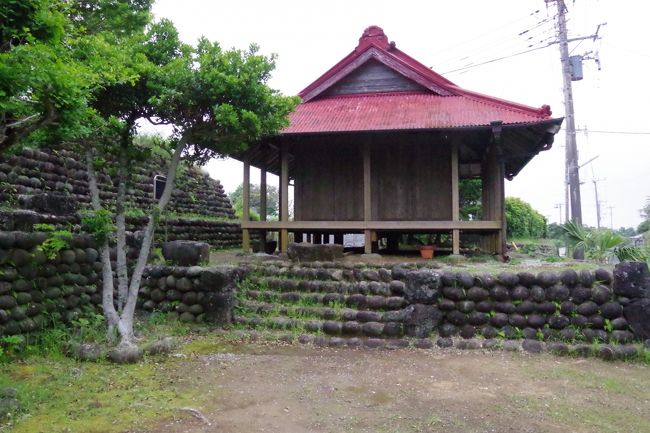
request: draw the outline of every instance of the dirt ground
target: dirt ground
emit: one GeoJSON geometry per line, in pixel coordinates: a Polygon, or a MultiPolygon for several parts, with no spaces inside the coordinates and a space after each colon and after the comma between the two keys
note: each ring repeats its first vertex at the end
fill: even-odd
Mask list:
{"type": "Polygon", "coordinates": [[[597,360],[502,352],[403,349],[391,351],[332,349],[296,346],[237,345],[226,351],[191,356],[182,366],[178,377],[191,376],[213,397],[203,407],[187,408],[172,421],[155,426],[151,432],[174,433],[222,432],[226,433],[281,432],[550,432],[614,432],[637,433],[650,432],[650,366],[636,363],[609,363],[597,360]]]}

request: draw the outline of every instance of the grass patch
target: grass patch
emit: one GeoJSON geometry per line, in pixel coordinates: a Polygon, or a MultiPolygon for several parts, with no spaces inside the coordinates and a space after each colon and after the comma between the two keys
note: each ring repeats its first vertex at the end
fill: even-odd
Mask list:
{"type": "Polygon", "coordinates": [[[178,389],[173,379],[174,361],[169,359],[161,363],[150,360],[134,365],[119,366],[106,362],[82,363],[66,358],[57,359],[34,357],[6,367],[0,377],[0,386],[16,387],[24,412],[11,422],[14,433],[29,432],[98,432],[107,433],[144,428],[154,420],[169,419],[180,407],[197,404],[194,400],[195,393],[178,389]]]}
{"type": "Polygon", "coordinates": [[[0,365],[0,387],[16,388],[21,407],[18,413],[0,420],[0,431],[24,432],[107,433],[130,431],[149,430],[153,424],[191,415],[179,409],[187,406],[198,407],[207,402],[208,390],[202,390],[203,385],[200,377],[196,377],[183,363],[192,362],[197,354],[228,350],[228,344],[204,343],[199,334],[209,331],[207,326],[183,324],[177,320],[169,319],[165,313],[153,313],[136,321],[136,333],[142,336],[141,346],[167,335],[181,336],[191,342],[181,349],[182,357],[146,357],[143,362],[132,365],[117,365],[104,360],[96,362],[81,362],[63,355],[68,341],[103,341],[103,321],[82,322],[74,329],[53,328],[31,336],[20,351],[0,365]]]}

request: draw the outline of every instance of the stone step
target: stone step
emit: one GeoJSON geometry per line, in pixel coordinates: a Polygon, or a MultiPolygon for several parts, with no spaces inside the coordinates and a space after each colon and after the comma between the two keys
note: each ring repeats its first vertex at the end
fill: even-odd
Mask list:
{"type": "Polygon", "coordinates": [[[316,306],[323,305],[341,308],[346,307],[354,307],[358,309],[381,311],[402,309],[407,303],[403,297],[399,296],[364,295],[356,293],[357,294],[346,295],[338,293],[312,293],[290,292],[281,292],[266,290],[262,291],[258,290],[245,290],[243,294],[246,299],[276,304],[299,304],[302,306],[316,306]]]}
{"type": "Polygon", "coordinates": [[[510,352],[528,352],[533,354],[546,352],[558,356],[594,357],[609,361],[616,360],[634,360],[639,358],[643,353],[639,347],[631,344],[621,345],[600,344],[596,345],[580,343],[574,344],[559,342],[550,342],[546,343],[533,340],[475,339],[446,338],[433,336],[429,338],[385,338],[337,336],[287,333],[268,331],[261,333],[255,330],[241,331],[233,331],[239,338],[254,341],[261,340],[278,341],[323,347],[366,349],[382,349],[386,350],[407,348],[445,350],[478,350],[489,351],[500,350],[510,352]]]}
{"type": "Polygon", "coordinates": [[[318,334],[323,334],[337,336],[360,336],[376,338],[393,338],[400,337],[405,335],[405,328],[403,324],[399,322],[368,322],[325,320],[307,320],[284,317],[267,317],[250,314],[248,315],[235,317],[235,323],[248,328],[258,329],[291,330],[295,332],[318,334]]]}
{"type": "Polygon", "coordinates": [[[400,295],[404,293],[405,286],[402,281],[381,282],[371,281],[330,281],[280,278],[276,277],[250,277],[246,283],[248,288],[267,289],[283,292],[309,292],[314,293],[318,292],[327,293],[356,294],[366,294],[386,296],[400,295]]]}
{"type": "Polygon", "coordinates": [[[404,309],[384,311],[359,310],[350,308],[336,308],[313,306],[305,306],[283,305],[271,303],[247,300],[240,300],[238,303],[239,310],[248,312],[262,316],[281,316],[290,318],[307,319],[332,320],[367,322],[404,322],[406,318],[406,312],[404,309]]]}
{"type": "Polygon", "coordinates": [[[255,274],[266,277],[276,277],[284,279],[291,279],[327,281],[352,281],[383,282],[387,283],[393,280],[391,270],[386,268],[378,267],[368,267],[368,265],[357,265],[349,264],[343,265],[333,262],[320,262],[306,263],[299,265],[295,265],[290,262],[281,262],[276,264],[261,266],[253,266],[251,269],[255,274]]]}

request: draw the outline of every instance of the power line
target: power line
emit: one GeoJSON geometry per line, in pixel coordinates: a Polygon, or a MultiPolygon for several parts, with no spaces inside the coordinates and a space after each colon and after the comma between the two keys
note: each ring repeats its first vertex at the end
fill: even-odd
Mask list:
{"type": "Polygon", "coordinates": [[[539,9],[530,13],[524,17],[518,18],[507,22],[501,25],[497,26],[496,25],[491,27],[491,30],[482,33],[471,38],[454,45],[448,45],[444,48],[439,50],[433,54],[436,56],[451,50],[455,50],[459,47],[466,45],[477,40],[485,41],[485,36],[490,35],[497,33],[502,32],[507,28],[519,23],[520,22],[529,18],[529,17],[534,16],[542,11],[539,9]]]}
{"type": "MultiPolygon", "coordinates": [[[[472,66],[476,63],[483,64],[483,61],[493,60],[491,58],[499,55],[504,52],[515,51],[525,48],[537,48],[537,45],[546,43],[552,39],[551,35],[552,29],[547,26],[554,20],[554,17],[547,17],[525,26],[524,30],[519,29],[516,36],[503,34],[513,32],[503,27],[497,31],[502,35],[496,38],[490,37],[479,37],[455,45],[454,48],[463,45],[467,45],[475,40],[479,40],[479,44],[473,44],[467,49],[462,57],[458,58],[456,53],[453,57],[447,56],[442,56],[438,55],[449,48],[436,52],[437,59],[436,64],[445,66],[460,70],[467,67],[472,66]],[[467,63],[468,59],[472,59],[471,63],[467,63]],[[457,68],[455,67],[454,63],[459,64],[457,68]]],[[[528,15],[534,17],[541,12],[539,9],[528,15]]],[[[495,31],[486,33],[491,33],[495,36],[497,36],[495,31]]],[[[518,24],[522,20],[514,20],[518,24]]],[[[438,70],[438,66],[432,68],[438,70]]]]}
{"type": "Polygon", "coordinates": [[[577,129],[574,131],[578,132],[591,133],[614,134],[627,135],[650,135],[650,131],[614,131],[602,130],[582,129],[577,129]]]}
{"type": "Polygon", "coordinates": [[[442,75],[448,74],[469,69],[491,63],[507,59],[528,53],[552,46],[554,44],[550,43],[543,46],[537,47],[516,53],[510,55],[504,56],[486,61],[469,65],[467,66],[444,72],[442,75]]]}

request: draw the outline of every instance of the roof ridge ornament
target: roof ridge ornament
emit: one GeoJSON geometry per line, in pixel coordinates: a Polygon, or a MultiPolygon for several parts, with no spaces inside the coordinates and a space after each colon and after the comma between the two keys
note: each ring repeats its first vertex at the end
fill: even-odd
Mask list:
{"type": "Polygon", "coordinates": [[[538,110],[541,115],[548,116],[550,117],[552,114],[551,108],[549,105],[545,104],[538,110]]]}
{"type": "Polygon", "coordinates": [[[373,45],[378,47],[384,50],[389,50],[395,47],[395,42],[389,42],[387,37],[381,27],[374,25],[368,27],[364,30],[362,35],[359,40],[359,43],[355,50],[358,52],[365,50],[368,46],[373,45]]]}

